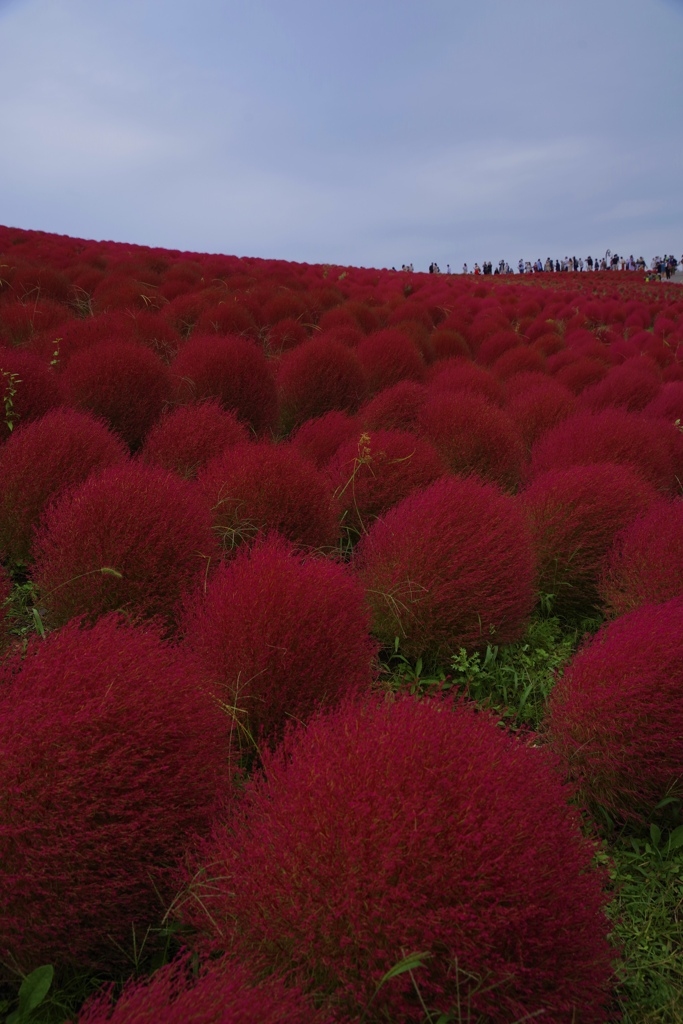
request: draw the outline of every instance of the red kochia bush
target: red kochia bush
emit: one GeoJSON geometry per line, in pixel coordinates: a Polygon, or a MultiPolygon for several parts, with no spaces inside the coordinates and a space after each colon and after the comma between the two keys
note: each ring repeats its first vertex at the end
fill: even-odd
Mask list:
{"type": "Polygon", "coordinates": [[[348,702],[291,733],[281,749],[265,757],[265,774],[251,782],[227,827],[218,828],[202,853],[209,880],[194,918],[217,945],[254,957],[262,970],[284,971],[346,1020],[419,1022],[425,1019],[411,977],[405,973],[379,985],[386,973],[410,950],[425,954],[416,978],[422,1000],[437,1017],[465,1004],[475,1018],[501,1024],[541,1014],[554,1022],[608,1022],[612,971],[602,872],[592,866],[594,846],[581,835],[578,813],[569,806],[552,757],[498,729],[494,719],[463,705],[405,698],[394,703],[348,702]]]}
{"type": "Polygon", "coordinates": [[[306,342],[285,354],[281,360],[277,377],[281,401],[281,420],[283,428],[288,431],[309,419],[333,410],[341,410],[352,413],[356,411],[365,391],[365,379],[363,370],[356,354],[342,342],[331,340],[322,335],[306,342]]]}
{"type": "Polygon", "coordinates": [[[625,466],[606,463],[550,471],[536,478],[529,488],[519,496],[528,514],[536,551],[539,591],[555,595],[554,608],[563,613],[588,612],[598,604],[596,585],[607,553],[618,533],[658,498],[655,489],[635,471],[625,466]]]}
{"type": "Polygon", "coordinates": [[[151,430],[140,453],[140,457],[144,462],[157,465],[176,472],[186,478],[193,478],[210,459],[234,444],[248,440],[249,434],[245,424],[239,421],[235,413],[224,409],[216,399],[176,408],[161,418],[151,430]]]}
{"type": "Polygon", "coordinates": [[[24,424],[41,417],[47,412],[60,404],[62,399],[62,390],[59,379],[51,368],[32,352],[0,348],[0,441],[8,437],[19,424],[24,424]]]}
{"type": "Polygon", "coordinates": [[[683,421],[683,381],[672,381],[663,384],[660,391],[648,404],[643,412],[649,417],[668,419],[673,422],[677,419],[683,421]]]}
{"type": "Polygon", "coordinates": [[[568,360],[554,375],[557,380],[570,389],[573,393],[578,394],[590,385],[602,380],[607,372],[607,367],[602,360],[574,354],[569,350],[562,352],[558,356],[567,356],[568,360]]]}
{"type": "Polygon", "coordinates": [[[359,436],[361,429],[357,418],[341,411],[332,411],[322,416],[308,420],[301,425],[290,438],[292,444],[315,464],[317,468],[323,468],[329,461],[341,445],[359,436]]]}
{"type": "Polygon", "coordinates": [[[428,376],[429,387],[431,392],[470,392],[481,395],[494,404],[503,405],[505,391],[502,384],[490,371],[474,363],[464,359],[454,358],[441,361],[434,365],[428,376]]]}
{"type": "Polygon", "coordinates": [[[679,499],[672,502],[656,502],[622,531],[608,555],[598,589],[602,600],[610,615],[621,615],[645,603],[660,603],[683,594],[683,501],[679,499]]]}
{"type": "Polygon", "coordinates": [[[157,355],[140,344],[124,342],[103,342],[74,354],[63,374],[65,392],[73,405],[103,418],[120,434],[131,448],[137,448],[160,414],[170,394],[170,382],[168,370],[157,355]]]}
{"type": "Polygon", "coordinates": [[[357,536],[365,532],[374,520],[411,493],[424,488],[449,471],[447,465],[430,442],[409,432],[394,430],[379,431],[364,434],[341,446],[327,467],[327,474],[335,491],[335,499],[342,518],[342,525],[357,536]]]}
{"type": "Polygon", "coordinates": [[[0,550],[13,561],[26,561],[30,555],[32,532],[48,502],[61,492],[85,481],[92,472],[126,460],[127,453],[123,442],[90,414],[68,409],[56,409],[16,430],[0,449],[0,550]]]}
{"type": "Polygon", "coordinates": [[[252,340],[238,336],[196,335],[184,344],[171,367],[176,383],[179,401],[186,403],[209,398],[216,398],[225,409],[234,411],[239,419],[247,423],[259,434],[275,428],[278,416],[276,388],[271,368],[262,349],[252,340]]]}
{"type": "Polygon", "coordinates": [[[194,977],[190,957],[185,956],[159,969],[149,979],[129,982],[112,1009],[111,989],[107,989],[86,1004],[79,1016],[76,1024],[190,1024],[307,1024],[331,1024],[330,1018],[317,1014],[298,989],[286,988],[279,979],[271,979],[257,986],[245,968],[233,959],[203,965],[198,978],[194,977]]]}
{"type": "Polygon", "coordinates": [[[359,410],[359,419],[367,430],[397,429],[402,430],[418,430],[419,412],[429,393],[425,386],[413,381],[403,381],[379,392],[359,410]]]}
{"type": "Polygon", "coordinates": [[[357,348],[357,355],[366,376],[368,390],[373,393],[393,385],[402,380],[412,380],[421,381],[425,372],[424,360],[419,350],[406,334],[400,330],[388,328],[366,336],[357,348]]]}
{"type": "Polygon", "coordinates": [[[133,927],[139,941],[149,927],[157,927],[175,891],[173,873],[191,833],[206,831],[229,791],[229,749],[227,723],[187,659],[163,644],[154,629],[131,626],[115,616],[107,616],[89,630],[75,623],[30,644],[25,656],[18,655],[0,666],[0,798],[4,807],[0,827],[0,959],[25,973],[42,964],[108,969],[130,951],[133,927]]]}
{"type": "Polygon", "coordinates": [[[512,490],[519,482],[526,456],[520,431],[508,414],[477,394],[444,392],[433,395],[420,411],[419,425],[452,471],[458,473],[474,472],[483,478],[497,483],[512,490]]]}
{"type": "Polygon", "coordinates": [[[661,384],[661,376],[658,368],[652,360],[646,357],[634,357],[619,365],[612,367],[601,381],[585,389],[581,395],[581,403],[594,410],[615,406],[623,407],[631,411],[641,411],[659,392],[661,384]]]}
{"type": "Polygon", "coordinates": [[[287,719],[306,720],[316,709],[371,684],[371,665],[375,648],[370,638],[370,619],[362,586],[344,565],[323,558],[301,555],[284,539],[274,534],[250,547],[241,548],[234,560],[222,564],[206,589],[189,600],[183,622],[187,644],[208,679],[214,682],[219,699],[230,707],[240,726],[246,727],[256,741],[262,733],[271,738],[281,732],[287,719]]]}
{"type": "Polygon", "coordinates": [[[664,604],[644,605],[605,626],[595,638],[578,653],[552,691],[545,725],[550,743],[563,760],[568,775],[578,786],[581,800],[594,811],[600,806],[619,819],[647,819],[664,796],[683,797],[683,598],[678,597],[664,604]]]}
{"type": "Polygon", "coordinates": [[[172,622],[176,604],[183,593],[207,573],[207,560],[218,557],[219,550],[207,508],[189,483],[162,469],[131,462],[92,474],[83,484],[59,497],[46,511],[34,542],[35,566],[33,577],[42,605],[48,609],[50,624],[60,624],[79,614],[93,619],[109,611],[124,607],[141,616],[160,616],[172,622]]]}
{"type": "Polygon", "coordinates": [[[463,646],[472,649],[495,643],[513,642],[522,634],[534,603],[535,566],[529,531],[517,501],[494,486],[471,478],[448,477],[409,497],[376,521],[357,547],[358,566],[373,613],[375,632],[384,643],[391,644],[398,635],[405,654],[417,656],[426,653],[447,657],[463,646]]]}
{"type": "Polygon", "coordinates": [[[334,546],[340,530],[332,503],[332,489],[325,477],[307,458],[291,445],[264,442],[237,445],[211,460],[198,474],[198,487],[212,515],[215,530],[222,539],[224,550],[229,551],[246,539],[251,539],[258,533],[276,530],[295,543],[314,548],[334,546]]]}
{"type": "Polygon", "coordinates": [[[542,434],[565,419],[575,411],[577,400],[570,390],[552,378],[543,376],[539,379],[537,374],[521,374],[514,378],[516,388],[518,383],[520,388],[510,395],[506,410],[518,427],[525,446],[529,449],[542,434]]]}
{"type": "Polygon", "coordinates": [[[543,371],[545,367],[545,359],[539,351],[527,345],[519,345],[508,350],[496,360],[492,367],[492,372],[503,381],[520,373],[538,371],[543,371]]]}
{"type": "Polygon", "coordinates": [[[601,462],[612,462],[634,468],[659,489],[664,490],[677,489],[675,446],[679,438],[673,425],[660,420],[656,420],[618,408],[612,408],[597,412],[583,411],[575,413],[541,436],[532,448],[530,473],[532,477],[551,469],[567,468],[573,465],[589,465],[601,462]]]}

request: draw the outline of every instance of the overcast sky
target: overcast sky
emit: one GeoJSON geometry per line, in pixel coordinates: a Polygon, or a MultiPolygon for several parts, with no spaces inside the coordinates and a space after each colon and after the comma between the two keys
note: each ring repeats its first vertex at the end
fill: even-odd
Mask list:
{"type": "Polygon", "coordinates": [[[647,257],[683,251],[683,0],[185,0],[0,0],[0,223],[73,235],[190,250],[347,265],[427,267],[430,261],[459,270],[463,263],[601,254],[607,250],[647,257]]]}

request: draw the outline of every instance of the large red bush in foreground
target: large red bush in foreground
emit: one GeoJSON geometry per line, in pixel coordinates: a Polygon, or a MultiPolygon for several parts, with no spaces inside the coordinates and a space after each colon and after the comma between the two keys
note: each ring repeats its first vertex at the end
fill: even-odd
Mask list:
{"type": "Polygon", "coordinates": [[[676,598],[662,605],[644,605],[609,624],[577,654],[551,692],[546,728],[551,745],[562,758],[568,774],[578,786],[580,799],[596,812],[598,805],[620,819],[646,819],[664,796],[683,797],[683,598],[676,598]]]}
{"type": "Polygon", "coordinates": [[[74,623],[30,645],[26,653],[0,664],[0,800],[4,809],[0,821],[0,960],[26,973],[41,964],[108,969],[132,950],[133,927],[139,944],[150,927],[158,927],[175,892],[173,872],[192,833],[206,831],[229,792],[229,741],[226,721],[186,659],[166,646],[151,628],[136,628],[111,615],[87,630],[74,623]]]}
{"type": "Polygon", "coordinates": [[[361,429],[357,418],[341,411],[332,411],[321,416],[304,422],[290,437],[291,443],[320,469],[326,465],[341,445],[359,436],[361,429]]]}
{"type": "Polygon", "coordinates": [[[160,615],[168,622],[174,621],[177,602],[185,591],[206,575],[210,561],[219,557],[219,547],[212,530],[209,512],[190,484],[167,471],[135,463],[112,467],[89,477],[85,483],[61,496],[46,512],[34,542],[35,565],[33,579],[53,626],[80,614],[92,619],[122,607],[144,617],[160,615]]]}
{"type": "Polygon", "coordinates": [[[606,559],[598,590],[601,598],[610,615],[621,615],[645,603],[661,603],[677,596],[683,596],[683,501],[679,498],[673,502],[657,502],[625,528],[617,538],[606,559]]]}
{"type": "Polygon", "coordinates": [[[216,945],[252,957],[260,968],[287,972],[345,1020],[420,1022],[425,1018],[412,979],[406,972],[378,987],[385,973],[408,953],[423,953],[422,964],[413,973],[423,1003],[436,1015],[455,1013],[460,1005],[494,1024],[505,1024],[539,1012],[558,1024],[607,1022],[612,969],[601,874],[592,867],[593,845],[581,836],[579,817],[569,806],[549,754],[524,745],[496,727],[495,720],[463,705],[406,699],[393,703],[346,704],[291,734],[282,750],[266,757],[265,774],[248,785],[242,806],[202,853],[208,884],[199,886],[195,919],[216,945]]]}
{"type": "Polygon", "coordinates": [[[370,620],[361,585],[342,564],[297,553],[283,538],[273,535],[249,548],[243,548],[231,562],[222,564],[205,592],[198,593],[188,603],[184,621],[186,643],[235,719],[237,729],[246,728],[257,742],[262,732],[269,738],[281,731],[287,719],[306,720],[316,708],[338,701],[344,694],[370,686],[374,646],[369,636],[370,620]]]}
{"type": "Polygon", "coordinates": [[[418,382],[406,380],[379,392],[360,408],[358,418],[367,430],[418,430],[419,412],[429,395],[428,389],[418,382]]]}
{"type": "Polygon", "coordinates": [[[554,608],[561,614],[590,612],[598,604],[597,583],[607,553],[618,533],[657,499],[657,491],[635,471],[626,466],[605,463],[550,471],[537,477],[528,489],[519,496],[528,514],[538,564],[538,584],[540,592],[554,595],[554,608]]]}
{"type": "Polygon", "coordinates": [[[288,988],[278,979],[271,979],[257,986],[254,979],[240,963],[230,959],[203,965],[198,978],[194,976],[190,957],[186,956],[157,970],[150,979],[129,982],[113,1007],[109,989],[88,1002],[79,1015],[77,1024],[193,1024],[317,1024],[331,1023],[328,1017],[318,1014],[297,989],[288,988]]]}
{"type": "Polygon", "coordinates": [[[411,495],[376,522],[358,546],[358,567],[373,613],[375,632],[384,643],[392,645],[396,636],[400,637],[403,651],[413,657],[427,652],[442,658],[458,651],[459,647],[480,648],[490,643],[508,643],[520,638],[534,603],[535,565],[528,528],[517,502],[496,487],[473,478],[446,477],[439,480],[421,492],[411,495]]]}
{"type": "Polygon", "coordinates": [[[211,460],[198,475],[197,485],[212,516],[214,528],[221,539],[225,551],[230,551],[244,541],[253,539],[259,533],[277,531],[295,543],[314,548],[333,547],[338,539],[339,527],[333,506],[331,485],[319,470],[292,445],[265,442],[238,444],[211,460]]]}
{"type": "Polygon", "coordinates": [[[85,481],[91,472],[126,460],[128,456],[123,442],[102,423],[89,414],[69,409],[57,409],[15,431],[0,449],[0,550],[13,561],[26,561],[30,556],[33,529],[48,502],[61,492],[85,481]]]}

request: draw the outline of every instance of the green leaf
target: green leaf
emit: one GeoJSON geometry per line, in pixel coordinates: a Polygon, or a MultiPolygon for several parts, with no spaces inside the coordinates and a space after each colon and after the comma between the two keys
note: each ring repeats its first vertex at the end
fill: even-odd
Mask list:
{"type": "Polygon", "coordinates": [[[45,965],[35,969],[23,979],[19,992],[19,1004],[18,1009],[7,1017],[6,1024],[21,1024],[26,1021],[31,1012],[43,1002],[52,984],[54,973],[53,965],[45,965]]]}
{"type": "Polygon", "coordinates": [[[655,824],[651,824],[650,829],[650,837],[654,847],[658,848],[660,843],[661,837],[661,831],[659,827],[655,824]]]}
{"type": "Polygon", "coordinates": [[[668,845],[669,850],[674,850],[683,846],[683,824],[677,827],[669,836],[668,845]]]}
{"type": "Polygon", "coordinates": [[[404,973],[417,968],[423,966],[425,960],[431,957],[431,953],[427,952],[416,952],[409,955],[393,966],[383,977],[378,985],[378,989],[382,987],[384,983],[404,973]]]}
{"type": "Polygon", "coordinates": [[[100,568],[100,573],[106,575],[110,575],[120,579],[123,578],[123,574],[114,568],[112,567],[105,566],[100,568]]]}
{"type": "Polygon", "coordinates": [[[45,639],[45,631],[40,614],[37,608],[33,607],[32,610],[32,614],[34,622],[35,627],[41,638],[45,639]]]}

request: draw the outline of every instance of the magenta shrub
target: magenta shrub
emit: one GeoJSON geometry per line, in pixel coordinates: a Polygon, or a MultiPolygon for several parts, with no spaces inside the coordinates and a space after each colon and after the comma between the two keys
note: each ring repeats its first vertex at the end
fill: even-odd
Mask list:
{"type": "Polygon", "coordinates": [[[149,928],[157,928],[175,892],[175,871],[190,837],[207,830],[229,795],[230,745],[226,719],[206,691],[188,659],[163,643],[152,627],[135,627],[114,616],[105,617],[89,630],[75,623],[29,644],[27,652],[0,663],[0,797],[4,809],[0,823],[0,961],[25,973],[43,964],[107,970],[131,954],[133,927],[139,944],[149,928]]]}
{"type": "Polygon", "coordinates": [[[106,612],[122,608],[138,616],[161,616],[168,624],[174,621],[176,606],[183,593],[205,576],[211,563],[221,553],[211,526],[211,516],[191,484],[164,470],[132,462],[91,474],[84,483],[57,498],[45,513],[34,540],[35,565],[32,576],[51,625],[59,625],[78,615],[94,619],[106,612]]]}
{"type": "Polygon", "coordinates": [[[262,532],[277,531],[294,543],[313,548],[331,548],[337,543],[339,526],[333,505],[331,485],[310,460],[292,445],[263,442],[236,445],[210,461],[198,474],[197,484],[206,506],[210,509],[214,528],[220,537],[225,553],[262,532]]]}
{"type": "Polygon", "coordinates": [[[465,392],[440,392],[432,395],[420,410],[419,425],[427,438],[431,441],[450,469],[456,473],[474,473],[505,488],[514,489],[520,481],[526,457],[521,432],[508,414],[478,394],[465,392]]]}
{"type": "Polygon", "coordinates": [[[281,405],[281,424],[284,430],[288,431],[308,420],[333,410],[345,411],[351,414],[355,413],[365,393],[366,386],[364,373],[356,353],[340,341],[331,340],[322,334],[307,341],[283,355],[279,366],[277,378],[281,405]]]}
{"type": "Polygon", "coordinates": [[[532,477],[552,469],[568,468],[573,465],[589,465],[602,462],[611,462],[631,467],[639,472],[657,488],[664,491],[678,489],[676,477],[676,444],[680,439],[672,424],[617,408],[595,411],[578,411],[542,435],[532,448],[530,473],[532,477]]]}
{"type": "Polygon", "coordinates": [[[201,965],[198,979],[193,975],[191,958],[186,954],[179,959],[157,970],[149,979],[129,982],[112,1008],[112,989],[106,989],[88,1002],[79,1015],[77,1024],[195,1024],[331,1024],[330,1018],[317,1013],[298,989],[287,988],[279,979],[272,978],[258,986],[243,965],[231,959],[201,965]]]}
{"type": "Polygon", "coordinates": [[[391,430],[379,430],[358,436],[340,447],[327,467],[327,475],[334,489],[336,502],[343,526],[356,537],[365,533],[375,519],[413,492],[423,489],[448,472],[448,466],[429,441],[407,431],[391,430]]]}
{"type": "Polygon", "coordinates": [[[360,408],[358,417],[366,430],[418,430],[419,412],[429,393],[425,385],[412,381],[403,381],[379,392],[360,408]]]}
{"type": "Polygon", "coordinates": [[[62,376],[65,392],[71,404],[107,421],[132,449],[138,448],[151,427],[158,418],[170,396],[170,380],[168,370],[157,355],[148,348],[134,342],[102,342],[74,354],[62,376]]]}
{"type": "Polygon", "coordinates": [[[567,774],[578,788],[579,799],[595,813],[599,806],[621,820],[648,820],[658,802],[667,795],[683,799],[683,751],[680,740],[683,730],[683,598],[675,598],[663,604],[646,604],[608,624],[574,658],[551,693],[545,728],[550,744],[563,761],[567,774]]]}
{"type": "Polygon", "coordinates": [[[34,352],[12,349],[0,348],[0,442],[10,436],[13,429],[39,418],[62,403],[62,389],[59,379],[50,366],[45,363],[34,352]]]}
{"type": "Polygon", "coordinates": [[[679,498],[672,502],[664,501],[653,504],[620,533],[608,554],[598,588],[601,599],[608,613],[615,616],[624,614],[645,603],[662,603],[674,597],[683,596],[683,501],[679,498]]]}
{"type": "Polygon", "coordinates": [[[491,369],[498,378],[505,381],[517,374],[538,371],[543,372],[545,368],[545,360],[543,356],[538,350],[527,345],[519,345],[509,349],[495,361],[491,369]]]}
{"type": "Polygon", "coordinates": [[[503,405],[505,392],[502,384],[490,371],[468,360],[454,358],[443,360],[434,364],[428,375],[429,390],[433,393],[450,392],[470,392],[483,396],[494,405],[503,405]]]}
{"type": "Polygon", "coordinates": [[[253,340],[231,335],[194,335],[183,345],[170,369],[175,380],[178,400],[184,404],[213,398],[218,400],[225,409],[234,411],[238,418],[249,425],[259,435],[274,429],[278,418],[277,396],[273,373],[262,349],[253,340]]]}
{"type": "Polygon", "coordinates": [[[525,447],[529,450],[542,434],[565,419],[576,410],[577,400],[571,391],[552,378],[544,376],[539,380],[536,375],[522,373],[508,383],[509,399],[505,410],[518,427],[525,447]],[[516,382],[519,382],[519,390],[512,392],[516,382]]]}
{"type": "Polygon", "coordinates": [[[203,402],[177,407],[163,416],[150,431],[140,452],[141,461],[175,471],[186,479],[196,477],[198,471],[212,458],[231,446],[249,440],[249,431],[245,424],[237,418],[235,413],[224,409],[217,400],[211,399],[203,402]]]}
{"type": "Polygon", "coordinates": [[[458,652],[459,648],[478,649],[490,643],[511,643],[522,635],[535,600],[535,564],[528,527],[517,501],[494,486],[472,478],[444,477],[420,492],[411,495],[374,523],[356,550],[358,568],[373,615],[375,632],[384,644],[392,645],[398,635],[403,652],[414,657],[427,653],[441,658],[458,652]]]}
{"type": "Polygon", "coordinates": [[[631,411],[640,411],[654,399],[661,387],[661,374],[656,364],[647,357],[636,356],[610,369],[602,380],[585,389],[581,395],[581,403],[587,407],[596,410],[614,406],[622,407],[631,411]]]}
{"type": "Polygon", "coordinates": [[[570,389],[574,394],[578,394],[591,385],[595,384],[603,379],[607,372],[607,367],[603,360],[580,355],[567,350],[558,354],[562,356],[567,356],[568,362],[555,372],[550,367],[550,359],[548,363],[549,370],[559,382],[570,389]]]}
{"type": "Polygon", "coordinates": [[[33,531],[48,502],[67,489],[85,481],[91,473],[107,466],[126,461],[128,455],[122,440],[110,431],[105,424],[87,413],[61,408],[49,412],[44,416],[16,429],[0,449],[0,550],[14,562],[25,562],[30,558],[33,531]]]}
{"type": "Polygon", "coordinates": [[[290,437],[291,443],[320,469],[324,468],[341,445],[359,436],[362,431],[358,418],[341,411],[332,411],[321,416],[304,422],[290,437]]]}
{"type": "Polygon", "coordinates": [[[553,608],[562,614],[590,612],[599,603],[596,586],[606,556],[617,534],[657,499],[657,491],[632,468],[609,463],[552,470],[538,476],[528,488],[520,494],[520,500],[527,513],[534,542],[538,571],[538,585],[541,593],[554,595],[553,608]]]}
{"type": "Polygon", "coordinates": [[[395,328],[389,328],[366,335],[357,348],[358,358],[365,374],[368,389],[371,394],[392,386],[403,380],[421,381],[425,373],[424,359],[416,346],[405,333],[395,328]]]}
{"type": "Polygon", "coordinates": [[[425,954],[414,976],[422,999],[436,1017],[466,1005],[476,1018],[502,1024],[540,1013],[558,1024],[608,1022],[612,971],[602,872],[593,866],[594,844],[581,836],[579,814],[569,806],[552,757],[497,728],[494,719],[465,705],[407,698],[393,702],[348,702],[292,732],[281,749],[265,757],[265,774],[248,784],[244,799],[225,828],[219,828],[202,853],[207,884],[198,886],[194,919],[216,946],[254,959],[261,970],[285,971],[324,1006],[333,1007],[342,1020],[421,1022],[425,1016],[407,972],[379,985],[384,975],[409,952],[425,954]]]}
{"type": "Polygon", "coordinates": [[[668,419],[672,422],[679,420],[683,423],[683,379],[664,383],[655,397],[645,406],[644,413],[649,417],[668,419]]]}
{"type": "Polygon", "coordinates": [[[509,329],[495,330],[483,338],[476,352],[477,361],[486,366],[491,366],[505,353],[518,347],[522,339],[517,333],[509,329]]]}
{"type": "Polygon", "coordinates": [[[230,708],[238,735],[246,729],[255,741],[279,735],[288,719],[305,720],[319,707],[336,702],[346,694],[368,688],[372,680],[372,664],[375,647],[370,637],[370,619],[362,586],[343,564],[297,552],[288,542],[275,534],[241,549],[233,560],[223,563],[206,588],[188,600],[183,622],[186,644],[223,703],[230,708]]]}

